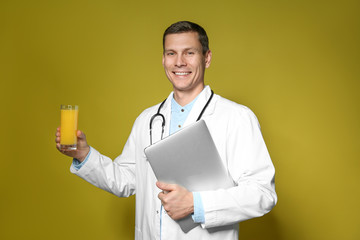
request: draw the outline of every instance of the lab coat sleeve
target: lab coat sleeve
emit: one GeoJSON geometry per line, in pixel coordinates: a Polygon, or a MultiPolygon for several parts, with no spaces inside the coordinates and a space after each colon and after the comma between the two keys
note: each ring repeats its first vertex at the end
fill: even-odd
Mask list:
{"type": "Polygon", "coordinates": [[[252,218],[262,216],[271,210],[278,200],[275,191],[274,179],[275,171],[261,133],[259,124],[255,115],[248,108],[244,107],[228,120],[225,139],[222,140],[227,144],[225,148],[226,156],[226,161],[228,170],[235,183],[234,187],[227,189],[222,189],[214,191],[206,191],[200,192],[203,203],[205,216],[205,223],[201,226],[208,228],[233,224],[252,218]]]}
{"type": "Polygon", "coordinates": [[[124,147],[122,154],[113,161],[110,158],[103,155],[93,148],[86,163],[78,170],[72,166],[70,167],[70,171],[92,184],[119,197],[126,197],[135,194],[135,150],[134,152],[135,144],[135,140],[134,127],[124,147]]]}

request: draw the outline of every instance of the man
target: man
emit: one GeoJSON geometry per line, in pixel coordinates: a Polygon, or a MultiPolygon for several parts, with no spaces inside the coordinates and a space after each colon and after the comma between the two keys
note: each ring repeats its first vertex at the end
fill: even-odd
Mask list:
{"type": "MultiPolygon", "coordinates": [[[[162,118],[155,118],[152,123],[153,131],[152,137],[148,136],[150,120],[159,109],[159,104],[147,109],[137,118],[121,155],[113,161],[87,145],[85,134],[78,130],[78,150],[62,152],[75,159],[71,167],[72,172],[94,185],[120,197],[127,197],[136,193],[136,214],[135,239],[238,239],[238,222],[260,216],[270,211],[277,201],[274,183],[274,168],[263,140],[258,122],[254,114],[247,108],[216,95],[211,99],[211,88],[204,85],[204,79],[205,69],[209,67],[212,55],[208,45],[208,40],[205,30],[197,24],[189,22],[177,22],[169,27],[165,32],[163,38],[163,64],[166,75],[173,86],[173,91],[169,96],[160,109],[165,118],[165,128],[164,137],[196,121],[200,113],[208,101],[210,102],[202,116],[207,124],[223,162],[235,184],[232,188],[213,191],[191,192],[179,185],[157,182],[153,172],[144,154],[144,148],[162,138],[162,118]],[[186,233],[183,232],[176,221],[191,215],[194,222],[202,224],[186,233]]],[[[58,128],[56,135],[57,148],[59,149],[60,133],[58,128]]]]}

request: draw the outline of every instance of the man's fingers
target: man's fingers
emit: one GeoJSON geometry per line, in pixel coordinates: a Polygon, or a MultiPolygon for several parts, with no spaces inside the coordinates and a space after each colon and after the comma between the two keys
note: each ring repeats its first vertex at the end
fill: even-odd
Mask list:
{"type": "Polygon", "coordinates": [[[58,143],[60,142],[60,127],[58,127],[56,132],[55,135],[55,142],[58,143]]]}
{"type": "Polygon", "coordinates": [[[60,128],[59,126],[56,130],[55,136],[57,137],[60,136],[60,128]]]}
{"type": "Polygon", "coordinates": [[[158,195],[158,197],[161,201],[163,199],[164,195],[163,191],[162,193],[161,191],[158,195]]]}

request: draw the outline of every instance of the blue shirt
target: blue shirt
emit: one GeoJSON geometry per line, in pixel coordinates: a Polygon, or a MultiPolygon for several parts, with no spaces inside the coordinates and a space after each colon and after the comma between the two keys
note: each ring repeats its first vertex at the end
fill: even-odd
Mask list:
{"type": "MultiPolygon", "coordinates": [[[[191,102],[185,106],[183,107],[176,102],[174,98],[172,98],[171,107],[170,133],[170,135],[181,129],[187,118],[192,108],[198,97],[191,102]]],[[[198,192],[193,192],[194,208],[194,212],[192,215],[194,222],[199,223],[204,223],[205,221],[204,211],[201,196],[198,192]]]]}

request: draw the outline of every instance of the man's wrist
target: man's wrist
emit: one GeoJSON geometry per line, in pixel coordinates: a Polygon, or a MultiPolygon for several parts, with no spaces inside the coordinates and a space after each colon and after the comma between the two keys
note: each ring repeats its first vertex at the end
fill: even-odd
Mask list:
{"type": "Polygon", "coordinates": [[[76,157],[76,158],[81,164],[88,156],[90,151],[90,147],[91,146],[87,145],[84,150],[82,155],[84,155],[80,157],[76,157]]]}
{"type": "Polygon", "coordinates": [[[195,223],[205,223],[205,217],[203,205],[200,193],[198,192],[193,192],[193,195],[194,211],[192,215],[192,217],[195,223]]]}
{"type": "Polygon", "coordinates": [[[73,164],[72,162],[73,167],[77,170],[81,170],[79,169],[82,168],[82,167],[87,161],[91,153],[91,149],[89,146],[89,151],[84,160],[81,163],[77,158],[73,158],[73,164]]]}

